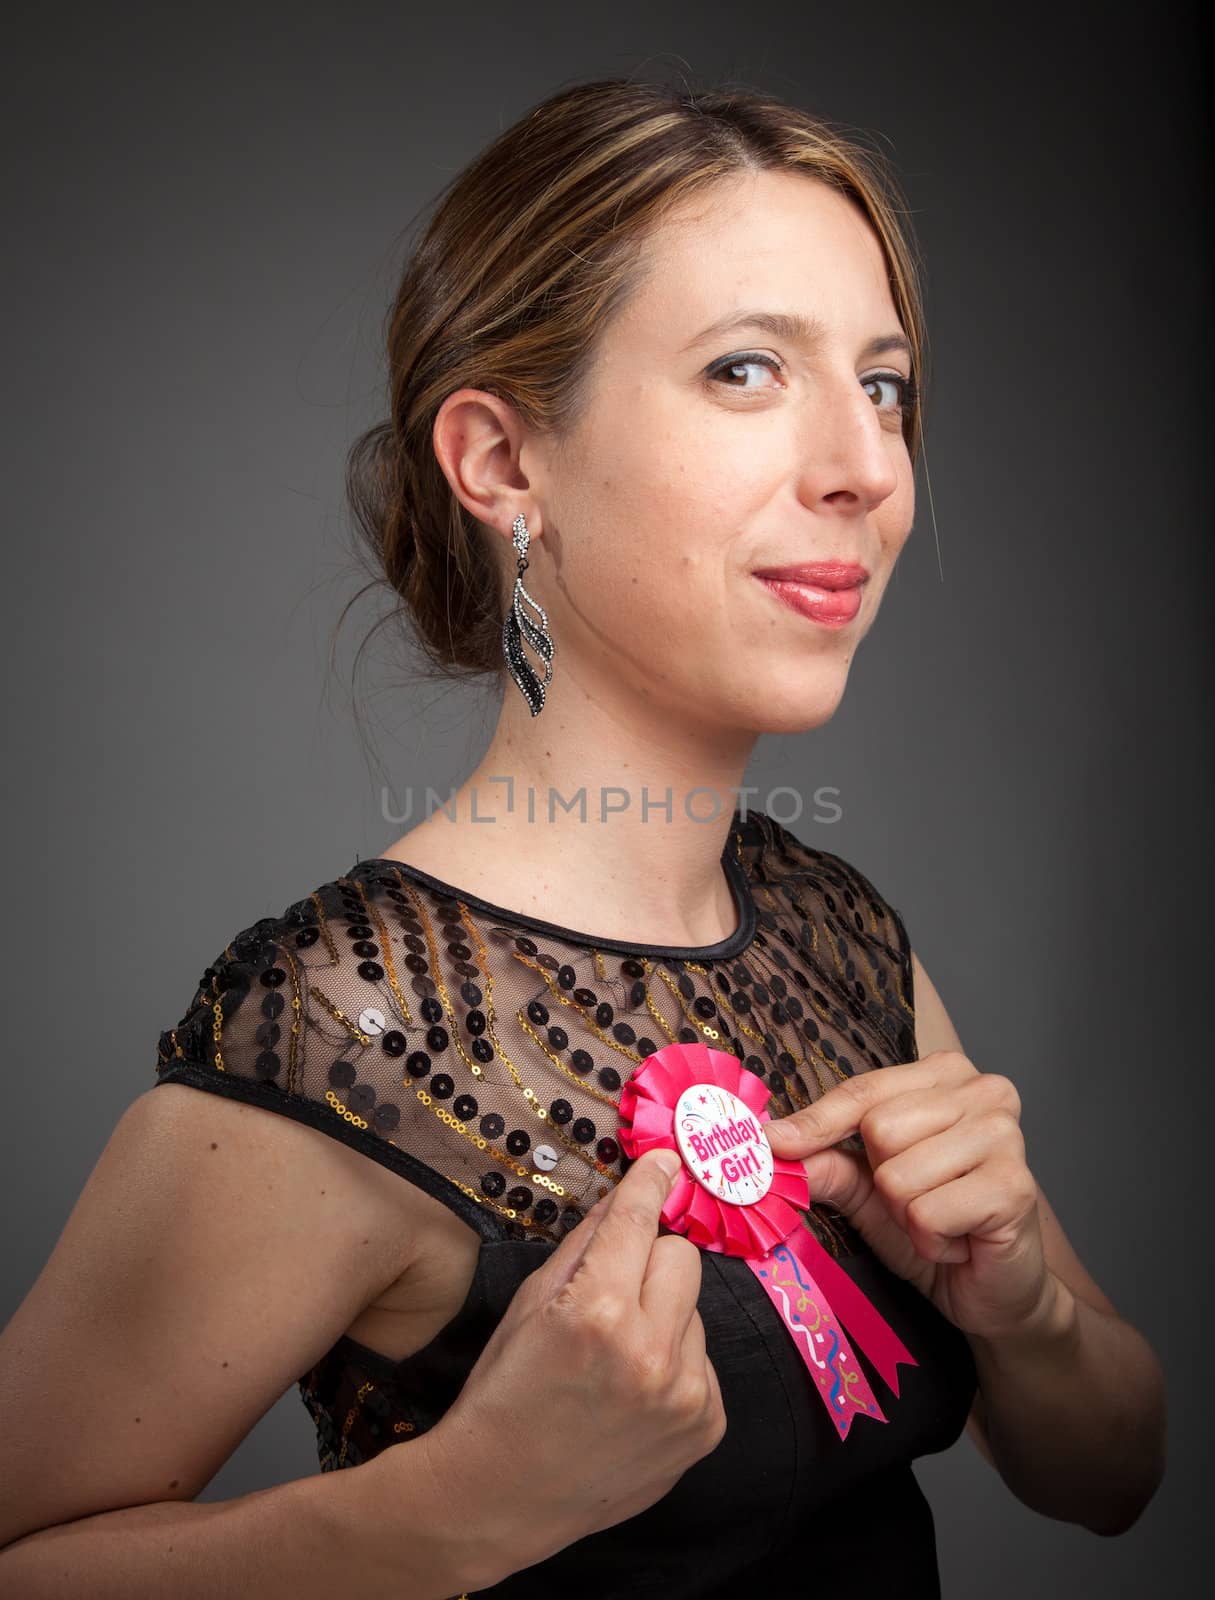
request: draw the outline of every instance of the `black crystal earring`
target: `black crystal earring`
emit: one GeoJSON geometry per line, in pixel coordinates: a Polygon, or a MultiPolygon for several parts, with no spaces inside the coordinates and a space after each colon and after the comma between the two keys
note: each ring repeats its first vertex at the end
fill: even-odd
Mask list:
{"type": "Polygon", "coordinates": [[[529,565],[526,554],[530,537],[524,515],[519,513],[513,525],[513,543],[518,555],[518,567],[514,585],[512,605],[504,620],[502,636],[503,652],[513,680],[526,699],[533,717],[543,709],[547,684],[551,681],[554,644],[547,631],[548,615],[529,594],[523,584],[522,575],[529,565]],[[524,639],[544,661],[546,669],[543,680],[538,678],[522,648],[524,639]],[[525,604],[538,613],[538,623],[524,609],[525,604]]]}

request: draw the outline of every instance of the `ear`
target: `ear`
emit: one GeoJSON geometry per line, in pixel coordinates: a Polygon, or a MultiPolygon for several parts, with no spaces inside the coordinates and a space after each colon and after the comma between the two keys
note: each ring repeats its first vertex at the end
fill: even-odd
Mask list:
{"type": "Polygon", "coordinates": [[[529,534],[535,539],[543,531],[532,523],[535,512],[535,487],[529,482],[522,460],[526,434],[517,412],[509,402],[487,391],[464,388],[447,397],[438,411],[431,435],[436,458],[456,498],[477,521],[505,542],[509,555],[515,518],[521,511],[529,516],[529,534]]]}

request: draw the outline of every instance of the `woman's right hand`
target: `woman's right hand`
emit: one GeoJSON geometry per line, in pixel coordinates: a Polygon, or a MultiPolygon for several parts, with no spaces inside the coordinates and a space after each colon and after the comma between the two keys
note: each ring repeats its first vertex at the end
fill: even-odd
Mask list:
{"type": "Polygon", "coordinates": [[[657,1235],[661,1212],[680,1162],[674,1152],[647,1152],[520,1285],[451,1408],[421,1439],[438,1479],[425,1495],[432,1514],[442,1505],[479,1540],[487,1534],[502,1555],[501,1576],[534,1564],[583,1537],[636,1515],[665,1495],[692,1464],[712,1451],[724,1435],[726,1419],[697,1304],[701,1281],[700,1251],[681,1234],[657,1235]]]}

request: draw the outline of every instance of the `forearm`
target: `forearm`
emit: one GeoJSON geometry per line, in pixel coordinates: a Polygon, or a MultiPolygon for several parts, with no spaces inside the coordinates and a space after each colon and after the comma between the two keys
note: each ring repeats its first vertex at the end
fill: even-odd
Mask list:
{"type": "Polygon", "coordinates": [[[1021,1338],[990,1341],[970,1336],[980,1386],[980,1412],[995,1464],[1005,1482],[1025,1504],[1047,1516],[1081,1524],[1100,1534],[1121,1534],[1137,1519],[1160,1483],[1165,1464],[1166,1402],[1161,1366],[1147,1340],[1129,1323],[1095,1310],[1056,1279],[1058,1293],[1041,1326],[1021,1338]]]}
{"type": "Polygon", "coordinates": [[[463,1518],[457,1503],[432,1500],[424,1437],[392,1446],[390,1452],[417,1452],[417,1463],[395,1462],[402,1470],[390,1477],[381,1456],[363,1465],[292,1481],[234,1499],[210,1503],[166,1501],[92,1515],[28,1535],[0,1550],[0,1593],[28,1600],[124,1600],[171,1595],[177,1600],[246,1600],[251,1594],[270,1600],[331,1600],[335,1593],[355,1599],[449,1600],[484,1582],[483,1558],[457,1529],[463,1518]]]}

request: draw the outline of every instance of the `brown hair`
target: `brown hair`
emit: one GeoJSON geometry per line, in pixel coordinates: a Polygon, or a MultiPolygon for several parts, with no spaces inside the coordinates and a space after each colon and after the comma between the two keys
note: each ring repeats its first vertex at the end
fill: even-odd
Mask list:
{"type": "Polygon", "coordinates": [[[391,616],[407,622],[439,676],[459,678],[504,670],[500,633],[510,585],[483,529],[453,494],[432,447],[433,424],[445,398],[467,385],[509,400],[527,425],[559,439],[572,428],[585,401],[598,338],[641,280],[646,234],[688,197],[733,174],[763,169],[801,172],[830,184],[861,207],[883,248],[894,305],[912,348],[920,401],[908,407],[903,427],[913,463],[920,443],[926,338],[914,246],[902,197],[885,159],[853,131],[756,92],[720,87],[702,91],[612,78],[566,88],[537,105],[486,147],[438,196],[432,218],[405,268],[386,326],[391,415],[356,439],[347,458],[346,491],[374,569],[400,599],[391,616]]]}

